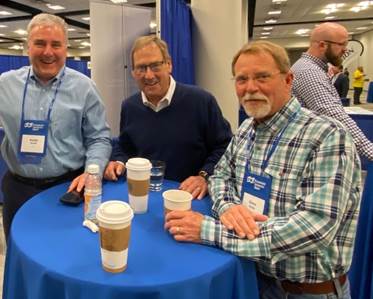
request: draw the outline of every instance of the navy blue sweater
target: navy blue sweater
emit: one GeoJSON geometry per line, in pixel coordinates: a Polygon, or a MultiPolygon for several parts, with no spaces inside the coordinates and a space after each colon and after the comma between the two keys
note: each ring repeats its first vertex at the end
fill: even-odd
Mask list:
{"type": "Polygon", "coordinates": [[[137,93],[122,102],[119,140],[113,145],[112,162],[117,160],[125,162],[132,157],[143,157],[149,159],[166,161],[166,170],[165,177],[172,180],[181,181],[192,175],[197,175],[200,170],[204,170],[212,174],[214,167],[224,152],[230,141],[232,135],[229,123],[224,119],[215,99],[211,94],[197,87],[177,83],[173,97],[170,105],[158,112],[144,105],[141,97],[141,93],[137,93]]]}

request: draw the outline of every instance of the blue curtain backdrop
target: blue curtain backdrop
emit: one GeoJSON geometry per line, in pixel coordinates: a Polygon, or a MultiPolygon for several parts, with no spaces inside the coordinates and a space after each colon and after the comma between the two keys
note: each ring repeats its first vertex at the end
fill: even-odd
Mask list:
{"type": "Polygon", "coordinates": [[[173,64],[173,76],[176,81],[188,84],[195,84],[194,71],[194,67],[192,49],[191,14],[190,7],[182,0],[161,0],[161,37],[168,45],[173,64]]]}
{"type": "MultiPolygon", "coordinates": [[[[25,56],[0,55],[0,74],[7,71],[17,69],[24,66],[29,65],[29,57],[25,56]]],[[[71,68],[76,70],[90,77],[90,71],[87,66],[87,61],[81,60],[66,59],[66,65],[71,68]]]]}
{"type": "Polygon", "coordinates": [[[370,161],[367,168],[367,174],[363,194],[361,201],[360,212],[355,244],[354,253],[350,271],[349,272],[349,277],[351,285],[351,295],[352,299],[373,299],[373,243],[372,245],[373,236],[373,161],[370,161]]]}

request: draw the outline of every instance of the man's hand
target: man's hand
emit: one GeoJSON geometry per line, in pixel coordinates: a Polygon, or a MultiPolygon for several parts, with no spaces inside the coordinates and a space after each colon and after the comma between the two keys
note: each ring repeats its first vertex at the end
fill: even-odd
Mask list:
{"type": "Polygon", "coordinates": [[[71,191],[75,190],[80,193],[82,190],[85,184],[86,178],[88,174],[89,173],[83,173],[74,179],[70,185],[67,192],[71,192],[71,191]]]}
{"type": "Polygon", "coordinates": [[[179,189],[182,190],[186,191],[192,194],[193,198],[200,199],[202,199],[207,193],[207,184],[206,180],[202,177],[200,176],[190,176],[180,184],[179,189]]]}
{"type": "Polygon", "coordinates": [[[200,235],[201,230],[201,226],[203,219],[203,215],[199,213],[192,211],[171,211],[166,215],[164,228],[170,232],[174,237],[175,240],[179,241],[199,243],[201,242],[200,235]]]}
{"type": "Polygon", "coordinates": [[[242,238],[246,237],[250,240],[254,239],[260,233],[258,225],[257,226],[256,221],[265,221],[269,218],[265,215],[260,214],[250,209],[249,209],[242,205],[234,205],[225,211],[220,217],[220,219],[224,226],[231,230],[233,230],[242,238]]]}
{"type": "Polygon", "coordinates": [[[110,180],[117,181],[119,176],[120,176],[124,173],[125,167],[122,163],[115,161],[109,161],[104,172],[104,178],[108,180],[110,180]]]}

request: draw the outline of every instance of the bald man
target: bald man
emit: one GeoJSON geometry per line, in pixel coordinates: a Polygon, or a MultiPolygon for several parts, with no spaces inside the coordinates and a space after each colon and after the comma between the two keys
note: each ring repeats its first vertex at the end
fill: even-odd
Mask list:
{"type": "Polygon", "coordinates": [[[342,65],[342,57],[346,50],[348,42],[348,33],[345,27],[339,24],[326,22],[318,26],[312,31],[310,39],[310,46],[307,52],[303,53],[301,57],[292,67],[294,78],[292,89],[292,93],[300,102],[305,107],[321,115],[329,116],[342,122],[347,128],[351,134],[360,155],[366,156],[369,160],[373,160],[373,143],[369,141],[363,133],[345,111],[341,103],[339,96],[328,75],[328,62],[336,66],[342,65]]]}

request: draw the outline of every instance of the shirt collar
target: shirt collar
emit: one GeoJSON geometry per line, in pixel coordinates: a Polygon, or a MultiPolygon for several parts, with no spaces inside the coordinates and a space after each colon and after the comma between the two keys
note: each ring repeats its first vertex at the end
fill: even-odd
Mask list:
{"type": "Polygon", "coordinates": [[[292,97],[280,111],[279,111],[269,119],[257,124],[256,129],[262,131],[267,131],[272,133],[270,134],[275,134],[281,130],[288,123],[290,118],[293,117],[295,113],[301,109],[301,105],[295,97],[292,97]]]}
{"type": "Polygon", "coordinates": [[[157,106],[156,106],[149,101],[146,96],[144,92],[141,92],[142,100],[144,105],[149,107],[155,111],[157,112],[166,107],[170,105],[176,87],[176,83],[173,77],[171,75],[170,77],[170,84],[167,92],[163,98],[158,102],[157,106]]]}
{"type": "Polygon", "coordinates": [[[60,80],[65,69],[65,66],[62,67],[55,77],[48,81],[47,84],[45,84],[41,81],[40,80],[34,72],[33,68],[34,67],[30,66],[30,78],[45,86],[50,85],[55,82],[59,80],[60,80]]]}
{"type": "Polygon", "coordinates": [[[328,72],[328,67],[327,63],[323,60],[319,58],[308,53],[302,53],[302,57],[306,59],[308,59],[312,61],[317,65],[323,70],[326,72],[328,72]]]}

